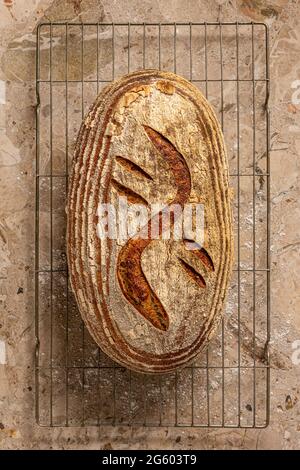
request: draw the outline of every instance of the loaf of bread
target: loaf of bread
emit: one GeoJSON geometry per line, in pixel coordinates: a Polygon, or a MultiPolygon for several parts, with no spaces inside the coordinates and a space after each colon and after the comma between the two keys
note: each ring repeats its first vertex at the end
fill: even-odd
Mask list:
{"type": "Polygon", "coordinates": [[[211,106],[196,87],[186,80],[174,74],[155,70],[142,70],[127,75],[107,86],[97,98],[84,120],[78,136],[69,186],[67,213],[68,218],[67,241],[68,262],[71,284],[83,319],[91,335],[104,352],[120,364],[133,370],[146,373],[164,373],[183,366],[205,348],[220,322],[227,288],[232,268],[233,242],[227,160],[221,130],[211,106]],[[185,224],[184,209],[191,206],[193,226],[176,233],[185,224]],[[193,229],[196,221],[202,220],[202,232],[193,229]],[[199,220],[195,215],[201,206],[204,210],[199,220]],[[169,231],[163,224],[169,215],[169,231]]]}

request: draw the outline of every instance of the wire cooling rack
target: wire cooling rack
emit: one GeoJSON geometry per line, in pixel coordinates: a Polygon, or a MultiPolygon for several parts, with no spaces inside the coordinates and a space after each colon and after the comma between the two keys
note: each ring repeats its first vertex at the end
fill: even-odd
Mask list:
{"type": "Polygon", "coordinates": [[[36,223],[35,256],[36,373],[36,420],[43,426],[114,425],[225,427],[263,428],[269,423],[270,261],[270,232],[269,95],[268,30],[263,23],[105,23],[41,23],[37,30],[36,76],[37,111],[36,144],[36,223]],[[221,122],[227,147],[230,172],[230,181],[234,196],[233,207],[235,226],[235,266],[221,327],[206,351],[195,360],[193,365],[176,372],[160,376],[148,376],[134,373],[117,365],[99,350],[82,323],[68,281],[65,241],[65,203],[75,138],[84,115],[96,96],[106,84],[118,76],[140,68],[156,68],[177,72],[198,86],[211,102],[221,122]]]}

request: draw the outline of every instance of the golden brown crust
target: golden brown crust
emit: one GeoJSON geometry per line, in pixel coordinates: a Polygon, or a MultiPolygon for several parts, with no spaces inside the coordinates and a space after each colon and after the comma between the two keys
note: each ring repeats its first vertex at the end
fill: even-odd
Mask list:
{"type": "MultiPolygon", "coordinates": [[[[141,372],[167,372],[183,365],[203,349],[218,325],[232,266],[232,231],[227,164],[222,134],[212,109],[198,89],[184,79],[174,74],[152,70],[142,70],[126,76],[108,86],[98,97],[82,124],[77,142],[69,188],[67,246],[71,284],[83,318],[94,339],[106,353],[122,365],[141,372]],[[177,255],[172,254],[173,246],[164,247],[148,240],[130,240],[120,248],[114,239],[102,244],[96,232],[98,202],[113,202],[115,193],[127,188],[133,203],[135,194],[142,199],[137,202],[147,204],[147,198],[116,178],[120,167],[135,180],[142,180],[137,188],[142,191],[145,186],[155,184],[154,174],[158,174],[157,161],[153,162],[155,173],[135,163],[140,153],[165,155],[161,165],[169,163],[177,191],[165,204],[204,201],[208,224],[204,248],[191,252],[180,247],[177,255]],[[170,276],[170,284],[161,289],[158,280],[147,280],[151,275],[151,245],[155,247],[154,257],[162,266],[162,275],[170,276]],[[184,283],[182,315],[175,304],[172,312],[172,278],[176,285],[178,277],[179,288],[184,283]],[[121,155],[117,148],[133,149],[133,155],[121,155]],[[186,123],[186,116],[193,116],[192,123],[186,123]],[[131,129],[138,129],[132,142],[131,129]],[[166,261],[159,253],[165,250],[167,254],[166,261]],[[192,126],[190,131],[185,129],[188,124],[192,126]],[[143,258],[149,262],[143,267],[143,258]],[[167,268],[170,257],[172,266],[167,268]],[[132,283],[135,287],[130,294],[132,283]],[[158,289],[163,299],[156,293],[158,289]]],[[[170,172],[166,166],[160,176],[166,181],[170,172]]],[[[180,299],[173,299],[173,303],[180,303],[180,299]]]]}

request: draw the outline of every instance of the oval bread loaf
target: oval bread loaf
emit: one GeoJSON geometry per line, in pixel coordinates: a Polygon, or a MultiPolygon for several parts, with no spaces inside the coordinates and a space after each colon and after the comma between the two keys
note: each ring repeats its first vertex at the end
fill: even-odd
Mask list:
{"type": "Polygon", "coordinates": [[[219,324],[232,267],[232,227],[227,162],[221,130],[211,106],[195,86],[175,74],[153,70],[142,70],[125,76],[106,87],[96,100],[82,124],[77,141],[69,188],[67,211],[68,218],[67,239],[68,261],[71,285],[84,321],[94,340],[113,360],[133,370],[148,373],[162,373],[183,366],[204,348],[219,324]],[[175,238],[175,228],[182,227],[183,211],[186,206],[192,207],[192,218],[199,207],[204,209],[201,244],[193,232],[175,238]],[[168,232],[162,224],[168,214],[170,225],[168,232]],[[171,207],[179,211],[169,212],[171,207]]]}

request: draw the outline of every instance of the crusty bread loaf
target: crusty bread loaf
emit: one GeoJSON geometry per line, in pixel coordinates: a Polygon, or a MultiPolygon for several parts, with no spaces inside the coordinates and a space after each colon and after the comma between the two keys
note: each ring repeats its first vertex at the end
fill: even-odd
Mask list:
{"type": "MultiPolygon", "coordinates": [[[[68,216],[67,244],[68,260],[71,284],[84,322],[97,343],[112,359],[133,370],[148,373],[163,373],[184,365],[205,347],[219,323],[232,267],[232,228],[227,163],[222,134],[213,110],[198,89],[186,80],[174,74],[153,70],[141,70],[125,76],[106,87],[96,100],[82,124],[77,142],[69,188],[67,212],[68,216]],[[204,243],[188,250],[189,236],[182,240],[164,239],[161,229],[158,238],[154,239],[149,227],[160,227],[164,210],[150,217],[137,234],[132,234],[126,240],[100,237],[97,226],[99,219],[98,204],[110,203],[117,207],[120,196],[127,198],[129,206],[135,203],[148,209],[151,203],[162,203],[166,208],[175,203],[181,207],[188,203],[204,205],[204,243]]],[[[174,215],[171,219],[173,229],[176,219],[174,215]]]]}

